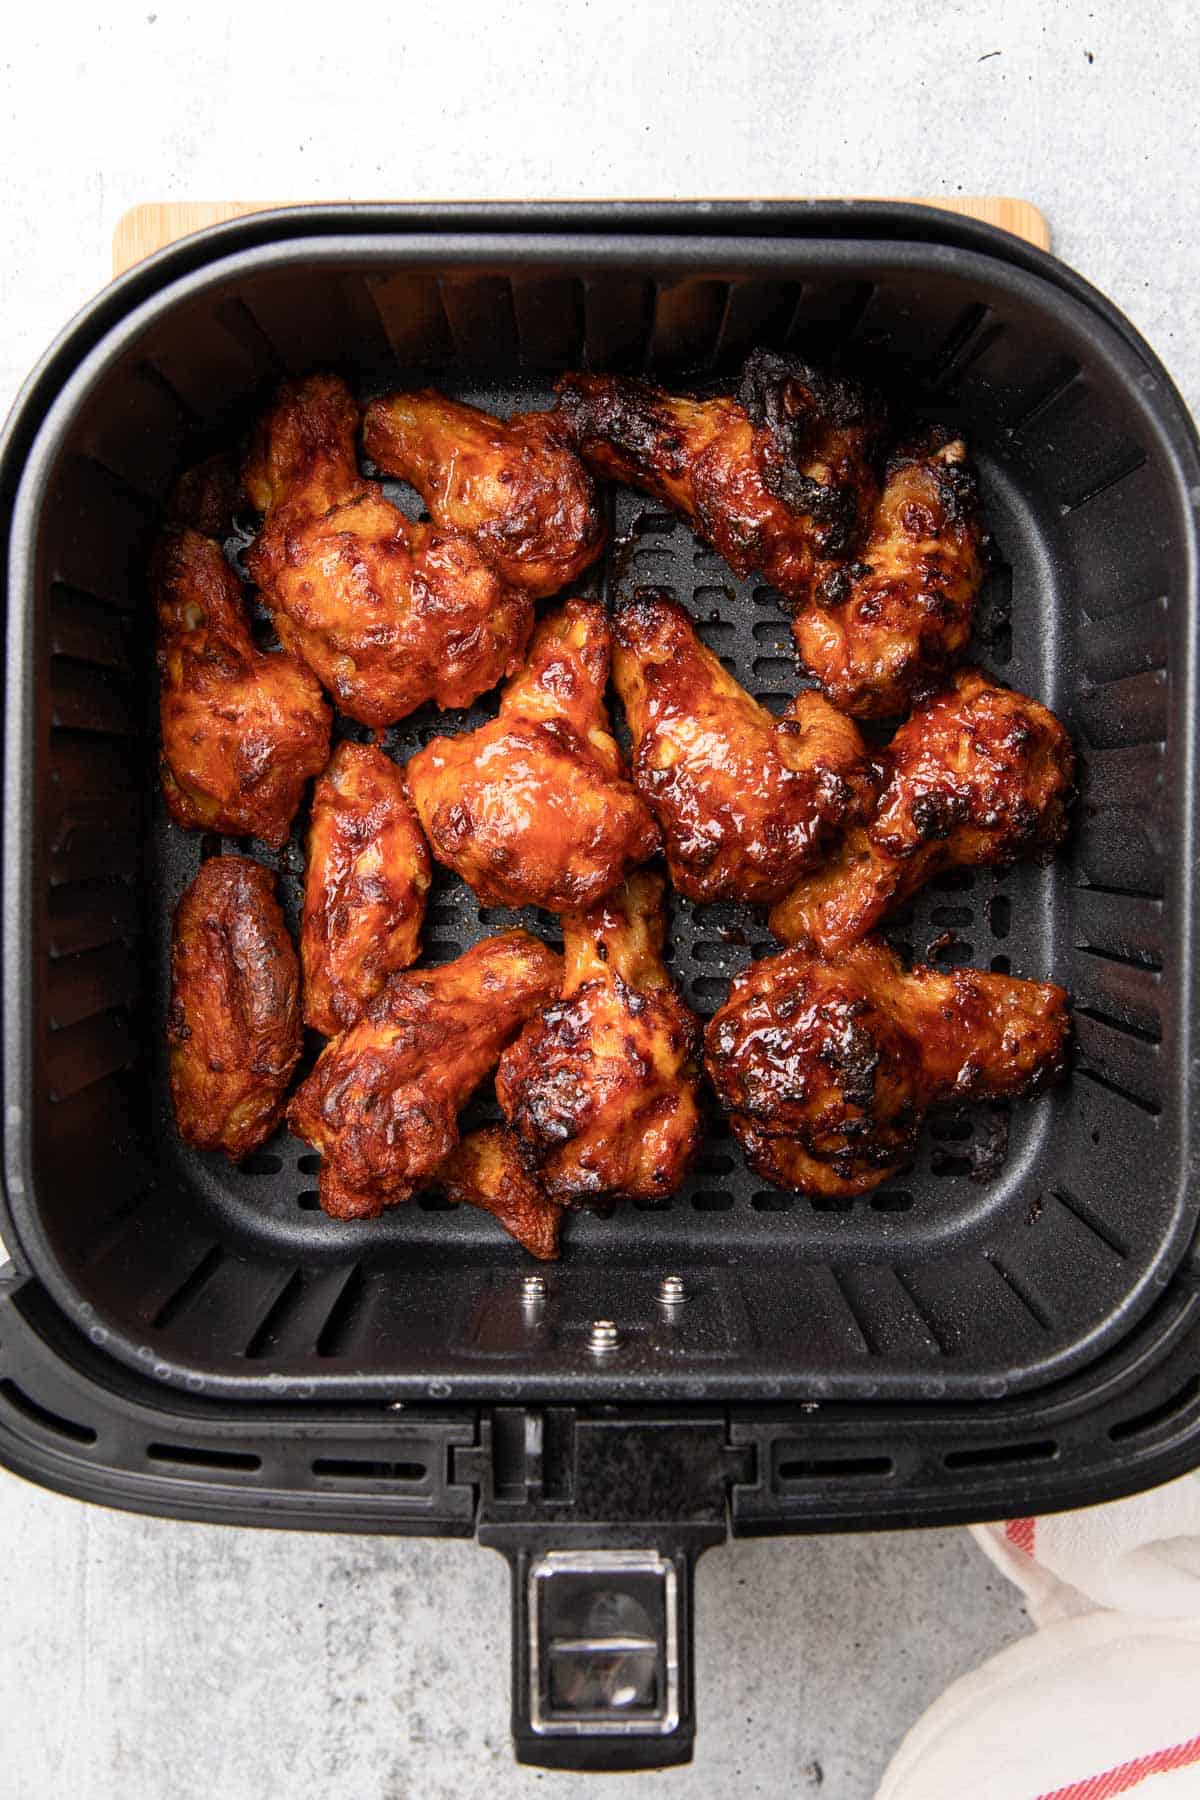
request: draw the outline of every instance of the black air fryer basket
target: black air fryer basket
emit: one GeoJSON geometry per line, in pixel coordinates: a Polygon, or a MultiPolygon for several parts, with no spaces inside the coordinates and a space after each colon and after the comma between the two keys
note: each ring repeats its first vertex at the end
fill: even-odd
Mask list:
{"type": "MultiPolygon", "coordinates": [[[[691,1753],[691,1571],[701,1549],[733,1533],[923,1525],[1076,1505],[1144,1487],[1200,1463],[1194,842],[1198,461],[1195,431],[1166,373],[1124,318],[1068,269],[1003,233],[914,206],[322,207],[261,215],[184,240],[106,290],[55,345],[17,403],[0,463],[8,557],[4,850],[4,1235],[14,1260],[0,1272],[0,1458],[63,1492],[175,1516],[314,1528],[480,1536],[514,1566],[514,1736],[525,1760],[587,1769],[666,1764],[691,1753]],[[911,1173],[854,1202],[818,1202],[763,1187],[714,1120],[693,1179],[667,1207],[571,1216],[562,1263],[538,1272],[483,1214],[428,1199],[356,1225],[329,1221],[316,1205],[315,1158],[283,1132],[239,1169],[180,1144],[169,1113],[163,1033],[171,909],[199,864],[200,840],[167,824],[156,782],[153,635],[141,571],[165,493],[178,471],[236,434],[282,372],[340,369],[363,391],[429,382],[500,412],[542,403],[562,368],[646,369],[678,383],[718,382],[761,344],[874,373],[914,413],[962,425],[978,465],[997,552],[972,653],[999,676],[1057,709],[1081,750],[1082,792],[1072,840],[1051,866],[943,875],[896,921],[892,936],[919,954],[1063,982],[1074,999],[1074,1068],[1066,1085],[1029,1105],[936,1118],[911,1173]]],[[[779,709],[797,684],[784,611],[772,590],[739,581],[675,519],[623,489],[613,497],[613,549],[589,582],[609,600],[643,582],[672,589],[747,687],[779,709]]],[[[772,947],[760,914],[672,899],[671,965],[689,1003],[709,1015],[746,961],[772,947]]],[[[488,911],[449,877],[431,895],[425,953],[437,961],[518,920],[553,941],[553,918],[488,911]]],[[[281,853],[234,843],[274,867],[294,926],[303,866],[297,833],[281,853]]],[[[386,734],[400,761],[447,722],[423,711],[386,734]]]]}

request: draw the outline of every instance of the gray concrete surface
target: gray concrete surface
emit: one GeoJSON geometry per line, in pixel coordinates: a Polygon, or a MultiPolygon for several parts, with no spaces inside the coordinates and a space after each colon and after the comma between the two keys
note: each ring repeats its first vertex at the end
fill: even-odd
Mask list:
{"type": "MultiPolygon", "coordinates": [[[[7,22],[1,54],[0,406],[65,318],[106,279],[113,222],[138,199],[1016,193],[1047,211],[1057,249],[1123,305],[1163,355],[1193,406],[1200,403],[1197,72],[1193,9],[1182,0],[1140,11],[1121,2],[891,5],[824,0],[627,0],[409,8],[364,1],[341,15],[143,0],[96,9],[22,7],[7,22]]],[[[579,1779],[515,1771],[506,1745],[506,1577],[497,1559],[468,1547],[271,1535],[133,1519],[89,1510],[0,1476],[0,1793],[15,1800],[266,1799],[288,1791],[333,1800],[578,1794],[579,1779]]],[[[700,1762],[690,1771],[605,1784],[604,1793],[689,1800],[746,1793],[868,1800],[891,1747],[940,1687],[1023,1629],[1019,1607],[963,1533],[741,1545],[705,1560],[699,1592],[700,1762]]]]}
{"type": "Polygon", "coordinates": [[[698,1575],[700,1753],[690,1770],[598,1780],[516,1769],[507,1742],[507,1572],[499,1557],[470,1545],[268,1533],[144,1520],[81,1506],[6,1477],[0,1496],[0,1792],[9,1800],[202,1800],[274,1800],[286,1793],[322,1800],[460,1800],[476,1796],[574,1800],[591,1785],[617,1800],[732,1800],[732,1796],[869,1797],[900,1732],[949,1682],[1026,1628],[1013,1592],[962,1531],[742,1544],[706,1556],[698,1575]]]}

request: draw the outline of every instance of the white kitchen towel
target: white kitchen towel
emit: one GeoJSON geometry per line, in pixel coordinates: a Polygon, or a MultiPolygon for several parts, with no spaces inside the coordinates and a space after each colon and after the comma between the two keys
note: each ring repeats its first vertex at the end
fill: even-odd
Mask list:
{"type": "Polygon", "coordinates": [[[876,1800],[1111,1800],[1128,1793],[1147,1800],[1196,1800],[1200,1795],[1200,1473],[1134,1498],[1078,1512],[974,1528],[975,1539],[998,1566],[1023,1589],[1036,1631],[952,1685],[909,1732],[882,1780],[876,1800]]]}

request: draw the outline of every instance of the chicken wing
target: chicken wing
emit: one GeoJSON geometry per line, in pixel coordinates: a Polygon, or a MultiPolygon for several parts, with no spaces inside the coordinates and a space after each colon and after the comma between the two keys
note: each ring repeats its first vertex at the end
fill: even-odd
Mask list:
{"type": "Polygon", "coordinates": [[[359,471],[354,453],[359,411],[345,384],[333,376],[286,384],[261,427],[245,473],[246,494],[266,517],[246,560],[273,614],[281,644],[307,662],[345,713],[372,727],[391,724],[431,698],[441,707],[462,707],[520,665],[533,620],[529,594],[506,584],[470,538],[432,525],[413,525],[359,471]]]}
{"type": "Polygon", "coordinates": [[[307,855],[306,881],[301,933],[305,1023],[330,1038],[357,1021],[391,975],[409,966],[420,955],[420,935],[431,874],[429,855],[400,770],[378,747],[343,741],[314,789],[307,855]]]}
{"type": "Polygon", "coordinates": [[[539,599],[559,592],[597,559],[604,544],[604,525],[591,475],[568,445],[564,418],[555,412],[520,413],[504,421],[431,390],[386,395],[368,404],[364,418],[364,449],[383,473],[407,480],[419,492],[436,528],[472,537],[505,581],[539,599]]]}
{"type": "Polygon", "coordinates": [[[874,504],[878,488],[870,461],[882,421],[861,388],[846,378],[818,371],[798,360],[759,351],[747,360],[738,398],[689,399],[633,377],[567,374],[555,389],[573,441],[595,472],[648,492],[683,515],[741,577],[757,571],[790,599],[803,602],[828,562],[850,553],[874,504]]]}
{"type": "Polygon", "coordinates": [[[172,953],[172,994],[167,1024],[171,1092],[180,1134],[186,1142],[207,1150],[223,1149],[232,1160],[241,1160],[268,1138],[282,1116],[285,1093],[300,1056],[299,975],[295,951],[274,893],[274,877],[267,868],[239,856],[220,856],[205,861],[176,909],[172,953]]]}
{"type": "Polygon", "coordinates": [[[856,560],[826,573],[794,613],[793,631],[800,656],[832,702],[857,717],[896,716],[943,682],[945,670],[960,658],[969,638],[976,601],[985,571],[984,542],[974,475],[963,442],[937,426],[889,458],[881,497],[856,560]]]}
{"type": "Polygon", "coordinates": [[[563,1206],[548,1197],[535,1174],[526,1167],[517,1139],[504,1127],[492,1126],[468,1134],[440,1165],[430,1183],[457,1204],[467,1203],[489,1212],[518,1243],[541,1261],[557,1259],[563,1206]]]}
{"type": "Polygon", "coordinates": [[[174,819],[182,826],[236,836],[256,836],[276,850],[285,842],[306,781],[324,767],[329,751],[331,715],[317,682],[304,664],[290,655],[261,653],[251,639],[239,583],[216,542],[191,530],[165,532],[152,557],[150,580],[157,613],[161,736],[160,770],[165,800],[174,819]]]}
{"type": "Polygon", "coordinates": [[[358,1023],[329,1043],[291,1102],[287,1116],[293,1131],[321,1153],[320,1190],[322,1207],[335,1218],[371,1217],[411,1196],[459,1142],[457,1114],[529,1015],[558,991],[562,959],[524,931],[513,931],[483,940],[452,963],[395,975],[358,1023]]]}
{"type": "Polygon", "coordinates": [[[770,915],[771,930],[785,943],[810,942],[828,954],[845,948],[871,932],[883,916],[944,869],[954,866],[1005,866],[1018,858],[1053,852],[1066,835],[1075,761],[1069,736],[1057,718],[1037,701],[999,686],[976,669],[962,669],[949,689],[915,711],[882,755],[887,778],[868,822],[851,826],[828,862],[806,875],[770,915]]]}
{"type": "Polygon", "coordinates": [[[224,539],[232,530],[236,513],[243,504],[241,457],[230,450],[221,450],[183,472],[175,483],[167,507],[168,522],[175,527],[187,527],[216,540],[224,539]]]}
{"type": "Polygon", "coordinates": [[[946,974],[920,965],[905,974],[896,955],[879,941],[867,941],[827,961],[802,948],[759,961],[735,981],[729,997],[709,1022],[705,1042],[705,1068],[752,1168],[781,1187],[828,1196],[851,1196],[876,1186],[912,1158],[922,1117],[932,1104],[1026,1095],[1063,1072],[1068,1024],[1063,989],[962,967],[946,974]]]}
{"type": "Polygon", "coordinates": [[[672,884],[694,900],[736,899],[767,903],[779,899],[821,854],[825,840],[868,802],[871,791],[866,750],[856,726],[813,691],[800,694],[780,719],[762,709],[699,639],[686,612],[674,601],[652,590],[642,592],[615,617],[614,675],[633,737],[633,781],[662,826],[672,884]]]}
{"type": "Polygon", "coordinates": [[[609,890],[659,846],[656,823],[626,777],[603,703],[610,662],[610,631],[602,605],[574,599],[543,621],[535,634],[527,667],[505,688],[497,718],[473,732],[435,739],[410,760],[405,773],[420,819],[436,859],[457,871],[487,905],[534,905],[556,911],[588,905],[609,890]]]}
{"type": "Polygon", "coordinates": [[[564,915],[565,976],[561,996],[535,1016],[501,1058],[496,1080],[497,1098],[508,1121],[532,1151],[548,1196],[561,1202],[666,1197],[681,1184],[702,1132],[697,1100],[699,1025],[675,991],[661,958],[664,932],[662,878],[642,871],[594,908],[564,915]]]}

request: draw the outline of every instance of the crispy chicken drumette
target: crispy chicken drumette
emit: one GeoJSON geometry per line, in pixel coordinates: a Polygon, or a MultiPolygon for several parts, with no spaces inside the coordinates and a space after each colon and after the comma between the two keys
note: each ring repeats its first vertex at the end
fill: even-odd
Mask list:
{"type": "Polygon", "coordinates": [[[532,622],[530,595],[505,583],[472,538],[432,525],[414,525],[359,473],[354,450],[359,411],[347,387],[334,376],[316,376],[286,385],[260,427],[245,473],[246,494],[265,516],[262,530],[245,559],[273,614],[281,644],[308,663],[344,712],[372,727],[391,724],[431,698],[441,707],[462,707],[520,665],[532,622]]]}
{"type": "Polygon", "coordinates": [[[527,666],[505,688],[497,718],[472,732],[435,739],[409,761],[406,772],[411,795],[435,856],[462,876],[485,903],[512,906],[535,904],[554,912],[591,904],[658,848],[658,833],[652,817],[626,777],[603,703],[611,653],[608,619],[600,603],[574,599],[543,621],[534,637],[527,666]]]}
{"type": "Polygon", "coordinates": [[[320,1191],[323,1208],[336,1218],[369,1217],[408,1198],[430,1178],[459,1141],[457,1114],[529,1015],[558,991],[562,960],[527,932],[513,931],[483,940],[452,963],[395,975],[358,1023],[330,1042],[291,1102],[287,1116],[293,1131],[321,1153],[320,1191]]]}
{"type": "Polygon", "coordinates": [[[540,1261],[557,1259],[563,1206],[546,1194],[536,1175],[527,1168],[517,1139],[505,1127],[493,1126],[476,1130],[465,1137],[439,1166],[429,1185],[438,1188],[454,1203],[466,1203],[491,1213],[509,1235],[540,1261]]]}
{"type": "Polygon", "coordinates": [[[399,768],[377,747],[343,740],[313,792],[301,934],[305,1024],[330,1037],[356,1023],[391,975],[409,966],[420,954],[420,935],[431,874],[428,851],[399,768]]]}
{"type": "Polygon", "coordinates": [[[564,915],[565,976],[561,996],[535,1015],[501,1058],[495,1086],[501,1109],[533,1155],[547,1194],[559,1202],[666,1197],[680,1185],[702,1130],[697,1101],[699,1026],[676,992],[661,959],[664,930],[662,878],[642,871],[592,909],[564,915]]]}
{"type": "Polygon", "coordinates": [[[383,473],[407,480],[419,492],[436,528],[471,536],[505,581],[539,599],[559,592],[596,560],[604,544],[604,527],[592,477],[568,444],[565,419],[557,412],[520,413],[504,421],[431,390],[386,395],[368,404],[364,419],[364,449],[383,473]]]}
{"type": "Polygon", "coordinates": [[[868,821],[850,827],[829,860],[810,873],[770,913],[771,928],[784,943],[808,942],[829,953],[859,941],[889,912],[944,869],[955,866],[1005,866],[1018,858],[1051,853],[1065,837],[1075,761],[1068,733],[1054,715],[1038,702],[998,686],[975,668],[958,672],[950,688],[914,711],[881,755],[887,778],[868,821]]]}
{"type": "Polygon", "coordinates": [[[619,612],[615,621],[614,675],[633,737],[633,781],[662,826],[672,884],[694,900],[735,899],[766,903],[779,899],[820,856],[827,838],[867,802],[870,792],[866,751],[856,726],[814,691],[799,694],[785,715],[777,719],[758,705],[699,639],[684,608],[655,591],[646,591],[619,612]]]}
{"type": "Polygon", "coordinates": [[[974,475],[963,442],[937,426],[889,458],[882,492],[864,540],[850,564],[828,571],[796,608],[792,629],[801,658],[832,702],[857,717],[887,717],[903,713],[912,702],[933,690],[965,650],[985,569],[984,542],[974,475]]]}
{"type": "Polygon", "coordinates": [[[738,978],[706,1030],[705,1068],[752,1168],[778,1185],[811,1194],[849,1196],[871,1189],[912,1158],[921,1119],[933,1103],[1023,1096],[1062,1072],[1068,1026],[1065,993],[1059,987],[963,968],[945,974],[921,965],[906,974],[891,949],[871,939],[829,960],[799,948],[758,962],[738,978]]]}
{"type": "Polygon", "coordinates": [[[285,842],[306,781],[324,767],[329,751],[331,716],[315,677],[295,656],[259,652],[250,635],[240,584],[216,542],[190,529],[166,532],[156,547],[149,576],[157,613],[162,748],[160,762],[164,798],[173,817],[182,826],[236,836],[256,836],[276,850],[285,842]]]}
{"type": "Polygon", "coordinates": [[[858,386],[846,378],[818,371],[795,359],[758,351],[746,363],[738,398],[693,399],[672,395],[645,379],[572,373],[557,383],[560,407],[581,455],[601,475],[630,484],[671,506],[743,577],[757,570],[790,600],[802,602],[831,561],[851,553],[878,494],[870,459],[881,426],[877,411],[858,386]]]}
{"type": "Polygon", "coordinates": [[[301,1043],[298,961],[274,892],[274,877],[267,868],[237,855],[207,859],[180,901],[175,915],[172,954],[172,995],[167,1025],[171,1090],[180,1136],[203,1149],[223,1149],[232,1160],[242,1160],[271,1134],[282,1115],[286,1090],[299,1058],[301,1043]]]}

